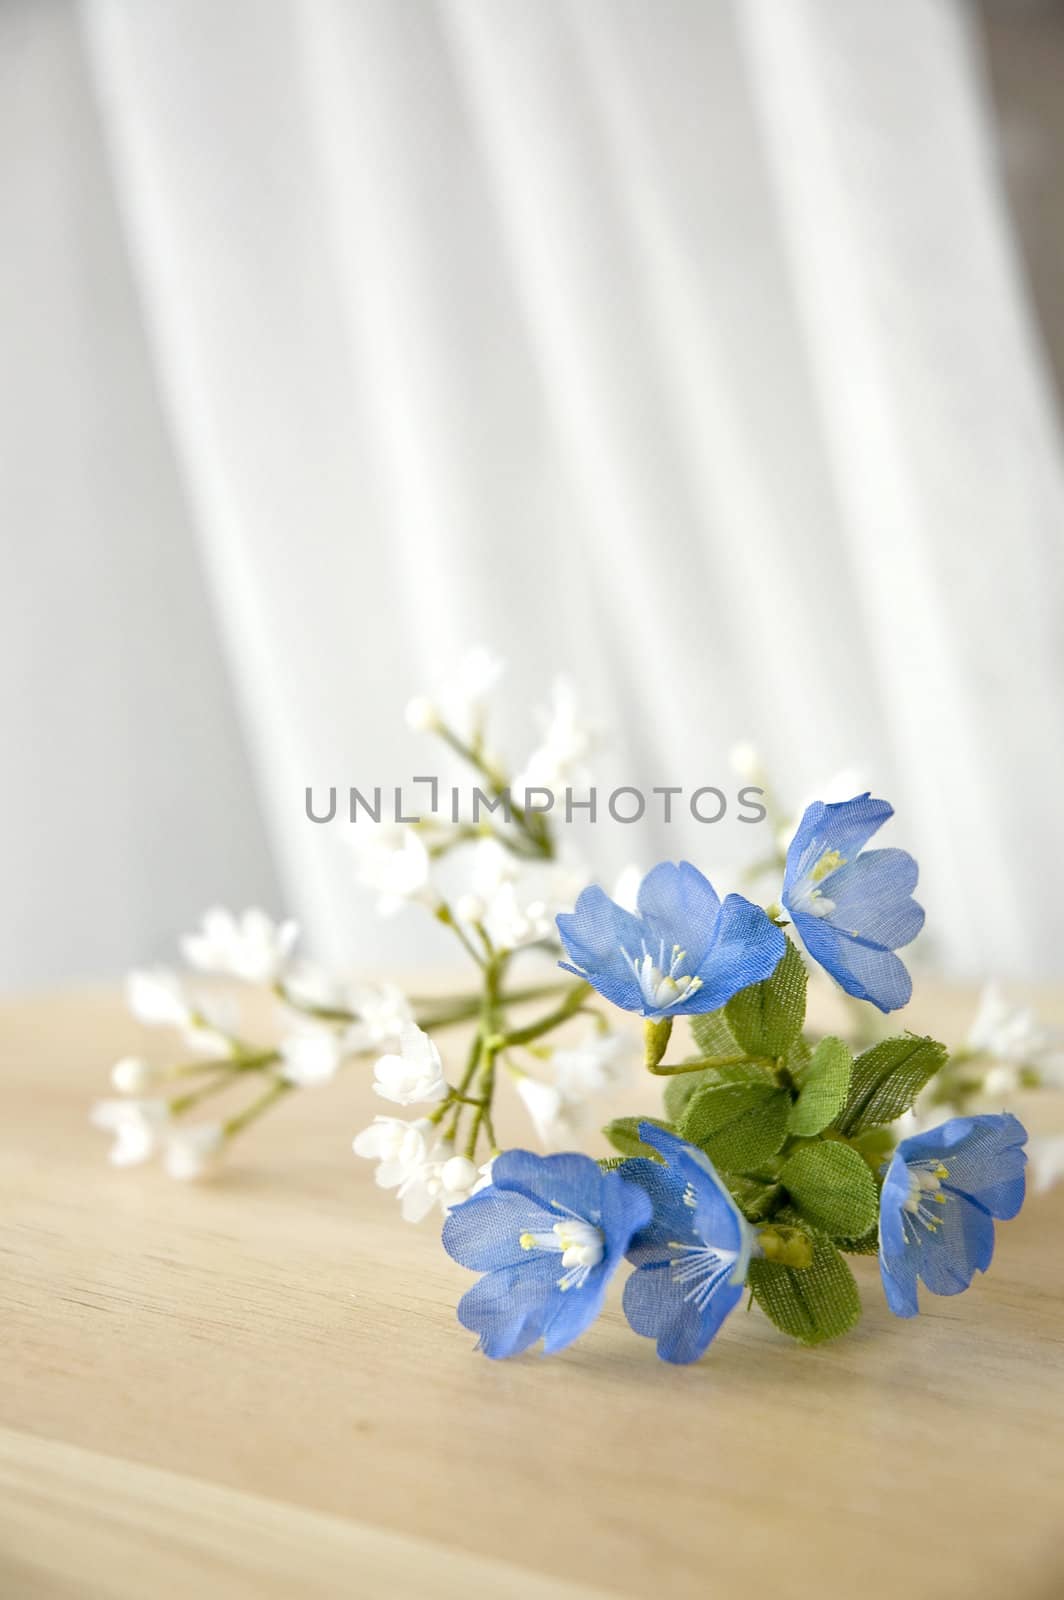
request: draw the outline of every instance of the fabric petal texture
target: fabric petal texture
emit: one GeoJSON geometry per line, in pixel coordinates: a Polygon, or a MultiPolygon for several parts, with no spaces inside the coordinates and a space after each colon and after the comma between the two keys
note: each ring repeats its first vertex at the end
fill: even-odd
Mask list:
{"type": "Polygon", "coordinates": [[[991,1264],[994,1247],[994,1219],[1007,1220],[1018,1213],[1025,1194],[1026,1130],[1013,1115],[957,1117],[937,1128],[901,1141],[886,1170],[880,1200],[879,1260],[882,1280],[889,1306],[896,1315],[908,1317],[918,1313],[918,1279],[931,1293],[949,1296],[968,1289],[976,1272],[985,1272],[991,1264]]]}
{"type": "Polygon", "coordinates": [[[729,895],[722,905],[710,882],[691,863],[659,863],[643,880],[638,893],[638,916],[624,910],[595,885],[580,894],[574,912],[557,916],[557,926],[569,960],[560,965],[589,982],[610,1002],[654,1020],[716,1010],[742,989],[771,976],[786,950],[784,934],[761,909],[738,895],[729,895]]]}
{"type": "Polygon", "coordinates": [[[578,1337],[598,1316],[609,1279],[622,1260],[634,1234],[650,1220],[651,1201],[643,1190],[615,1171],[603,1173],[596,1162],[580,1154],[540,1155],[513,1149],[494,1159],[491,1183],[450,1212],[443,1229],[443,1245],[457,1262],[485,1274],[462,1298],[457,1311],[460,1323],[478,1335],[478,1347],[495,1360],[518,1354],[542,1339],[545,1354],[561,1350],[578,1337]]]}
{"type": "Polygon", "coordinates": [[[688,1364],[701,1356],[741,1297],[753,1240],[751,1230],[706,1156],[656,1124],[640,1123],[640,1137],[666,1157],[666,1165],[642,1159],[626,1162],[621,1171],[644,1190],[654,1207],[650,1220],[633,1238],[627,1253],[636,1269],[624,1287],[623,1308],[633,1331],[655,1340],[659,1358],[673,1363],[688,1364]]]}
{"type": "Polygon", "coordinates": [[[894,812],[888,803],[866,794],[838,804],[812,803],[804,814],[787,853],[782,900],[810,956],[830,974],[847,993],[888,1012],[901,1008],[911,997],[912,981],[896,950],[910,943],[923,928],[924,910],[911,896],[918,877],[917,863],[907,852],[892,848],[861,853],[868,840],[894,812]]]}

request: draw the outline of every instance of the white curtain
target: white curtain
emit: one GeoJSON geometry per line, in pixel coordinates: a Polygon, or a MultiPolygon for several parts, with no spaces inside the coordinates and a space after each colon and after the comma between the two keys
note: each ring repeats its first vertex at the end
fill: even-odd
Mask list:
{"type": "MultiPolygon", "coordinates": [[[[729,745],[751,738],[793,799],[855,763],[899,811],[892,838],[917,853],[936,952],[949,969],[1035,976],[1057,965],[1064,871],[1055,818],[1064,784],[1061,537],[1064,491],[1056,418],[1003,204],[980,56],[963,4],[936,0],[400,0],[84,0],[86,62],[157,399],[209,590],[284,896],[325,955],[375,962],[419,954],[415,923],[380,930],[352,893],[339,833],[305,821],[304,785],[389,783],[427,769],[400,710],[433,669],[481,641],[509,658],[512,713],[564,668],[614,738],[604,777],[637,785],[727,783],[729,745]]],[[[660,824],[596,830],[603,866],[684,854],[727,873],[754,830],[660,824]]]]}

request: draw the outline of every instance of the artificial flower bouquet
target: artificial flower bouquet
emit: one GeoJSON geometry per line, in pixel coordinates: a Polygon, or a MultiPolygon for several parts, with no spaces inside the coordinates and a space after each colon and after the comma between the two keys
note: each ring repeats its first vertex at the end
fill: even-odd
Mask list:
{"type": "MultiPolygon", "coordinates": [[[[767,907],[735,892],[722,899],[695,865],[665,862],[605,893],[575,861],[562,859],[557,826],[531,793],[585,791],[592,734],[579,718],[571,690],[559,687],[539,744],[513,780],[485,740],[485,701],[499,667],[477,651],[438,697],[411,702],[410,725],[433,732],[477,776],[489,815],[434,814],[399,824],[363,818],[355,829],[357,874],[389,906],[419,902],[453,933],[476,979],[475,989],[441,1000],[412,1000],[397,988],[339,980],[294,957],[295,925],[213,910],[183,947],[192,968],[266,986],[277,999],[281,1026],[275,1042],[252,1042],[209,1000],[195,999],[172,972],[132,973],[128,1000],[139,1019],[180,1030],[197,1056],[165,1070],[126,1058],[111,1075],[119,1096],[94,1107],[93,1121],[113,1134],[112,1160],[125,1166],[159,1154],[176,1178],[207,1174],[238,1135],[289,1093],[326,1085],[346,1062],[372,1060],[375,1092],[393,1107],[353,1139],[411,1222],[442,1212],[444,1248],[480,1277],[459,1302],[458,1317],[490,1357],[564,1349],[596,1319],[611,1275],[630,1263],[622,1300],[627,1321],[670,1363],[697,1360],[745,1293],[783,1333],[811,1345],[846,1332],[862,1311],[847,1255],[877,1255],[887,1305],[902,1318],[917,1314],[920,1291],[954,1295],[991,1264],[996,1222],[1015,1216],[1024,1200],[1027,1133],[1014,1115],[972,1112],[973,1099],[1051,1080],[1056,1043],[1027,1016],[988,996],[969,1042],[953,1054],[932,1038],[902,1032],[861,1046],[805,1027],[809,973],[828,975],[855,1008],[889,1015],[909,1001],[912,979],[897,953],[921,931],[916,862],[904,850],[866,848],[892,809],[869,794],[807,804],[796,828],[774,812],[764,780],[743,792],[763,797],[777,848],[759,871],[778,874],[767,907]],[[623,1071],[627,1039],[611,1023],[617,1008],[644,1018],[644,1069],[665,1086],[659,1114],[616,1119],[604,1127],[610,1155],[499,1150],[492,1118],[502,1083],[511,1082],[548,1149],[581,1138],[594,1100],[623,1071]],[[203,1104],[246,1083],[256,1087],[226,1119],[196,1120],[203,1104]],[[448,1074],[439,1045],[458,1024],[472,1031],[463,1061],[448,1074]],[[527,952],[553,952],[565,977],[520,978],[527,952]]],[[[759,777],[746,750],[736,758],[747,779],[759,777]]]]}

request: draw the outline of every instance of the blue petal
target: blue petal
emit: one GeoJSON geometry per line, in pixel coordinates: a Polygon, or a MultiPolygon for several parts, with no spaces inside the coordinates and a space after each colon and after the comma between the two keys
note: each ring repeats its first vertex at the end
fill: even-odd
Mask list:
{"type": "Polygon", "coordinates": [[[918,1314],[919,1308],[915,1263],[909,1258],[904,1256],[888,1261],[881,1253],[879,1261],[882,1283],[889,1308],[895,1315],[908,1318],[918,1314]]]}
{"type": "Polygon", "coordinates": [[[891,950],[907,945],[918,935],[924,923],[924,910],[910,897],[918,877],[917,862],[906,852],[896,848],[864,852],[826,876],[820,885],[824,895],[835,903],[835,910],[825,919],[841,931],[891,950]]]}
{"type": "Polygon", "coordinates": [[[639,984],[624,953],[626,949],[635,956],[640,952],[645,935],[643,924],[634,916],[613,902],[599,886],[590,886],[580,894],[573,912],[556,917],[559,933],[572,964],[562,964],[565,968],[590,981],[603,996],[623,1009],[641,1010],[643,1002],[639,984]]]}
{"type": "Polygon", "coordinates": [[[691,1187],[696,1203],[694,1207],[685,1206],[691,1217],[691,1230],[696,1238],[719,1249],[740,1252],[745,1241],[745,1224],[733,1198],[705,1153],[668,1131],[648,1122],[641,1122],[639,1128],[640,1138],[661,1152],[676,1170],[683,1189],[691,1187]]]}
{"type": "Polygon", "coordinates": [[[963,1195],[951,1194],[944,1205],[934,1208],[941,1214],[937,1231],[908,1247],[919,1254],[915,1269],[929,1290],[938,1295],[952,1295],[963,1291],[969,1286],[976,1270],[986,1272],[992,1259],[994,1247],[994,1226],[991,1218],[963,1195]]]}
{"type": "Polygon", "coordinates": [[[732,894],[727,897],[721,909],[713,945],[705,953],[697,969],[702,985],[691,997],[672,1009],[671,1014],[697,1014],[718,1009],[743,989],[772,975],[786,951],[786,937],[761,909],[740,896],[732,894]]]}
{"type": "Polygon", "coordinates": [[[1025,1191],[1026,1131],[1017,1118],[1008,1113],[953,1118],[936,1128],[900,1141],[898,1152],[904,1160],[938,1160],[947,1166],[949,1175],[943,1186],[966,1194],[991,1216],[1004,1221],[1014,1217],[1022,1205],[1025,1191]]]}
{"type": "Polygon", "coordinates": [[[907,1249],[902,1215],[904,1206],[909,1197],[910,1187],[908,1168],[900,1148],[895,1150],[885,1175],[880,1198],[880,1254],[891,1268],[905,1256],[907,1249]]]}
{"type": "Polygon", "coordinates": [[[868,793],[845,802],[829,804],[817,801],[810,805],[805,812],[788,850],[784,878],[784,897],[809,872],[827,849],[837,850],[847,863],[857,855],[872,836],[893,813],[893,808],[885,801],[872,799],[868,793]]]}
{"type": "Polygon", "coordinates": [[[743,1285],[730,1283],[726,1273],[722,1275],[707,1304],[700,1309],[693,1301],[691,1284],[676,1282],[672,1272],[672,1262],[663,1261],[638,1268],[626,1282],[623,1298],[623,1310],[635,1333],[656,1339],[659,1358],[670,1362],[684,1364],[694,1361],[704,1352],[727,1316],[742,1297],[743,1285]]]}
{"type": "Polygon", "coordinates": [[[912,980],[904,964],[895,954],[849,937],[834,926],[830,920],[795,911],[789,907],[793,921],[809,954],[853,997],[871,1002],[885,1013],[902,1008],[912,996],[912,980]]]}
{"type": "Polygon", "coordinates": [[[524,1195],[545,1209],[553,1209],[553,1222],[565,1214],[572,1214],[597,1224],[601,1213],[604,1176],[597,1163],[591,1158],[577,1153],[566,1153],[543,1156],[522,1149],[509,1149],[496,1157],[492,1167],[492,1186],[499,1189],[513,1190],[524,1195]]]}
{"type": "Polygon", "coordinates": [[[523,1192],[500,1188],[494,1183],[450,1212],[443,1226],[442,1241],[446,1250],[459,1264],[476,1271],[491,1271],[528,1260],[528,1253],[520,1247],[522,1233],[550,1231],[559,1216],[523,1192]]]}
{"type": "Polygon", "coordinates": [[[647,946],[653,956],[663,941],[667,959],[674,945],[678,945],[688,953],[684,971],[695,972],[706,951],[714,939],[721,903],[710,882],[692,864],[664,862],[652,869],[643,879],[638,894],[638,909],[647,926],[647,946]]]}
{"type": "Polygon", "coordinates": [[[625,1179],[638,1185],[644,1190],[652,1208],[650,1217],[631,1240],[627,1251],[628,1259],[637,1265],[652,1261],[670,1259],[669,1241],[695,1242],[693,1210],[684,1203],[686,1179],[675,1166],[666,1166],[646,1158],[637,1158],[625,1162],[619,1170],[625,1179]]]}
{"type": "Polygon", "coordinates": [[[623,1169],[605,1173],[602,1183],[601,1226],[605,1236],[605,1254],[599,1270],[604,1270],[609,1275],[624,1256],[633,1237],[650,1222],[652,1214],[652,1199],[641,1185],[628,1181],[627,1171],[623,1169]]]}
{"type": "Polygon", "coordinates": [[[479,1347],[491,1358],[500,1359],[520,1353],[536,1342],[559,1310],[563,1293],[557,1286],[560,1259],[557,1255],[531,1254],[519,1265],[506,1267],[486,1274],[460,1300],[456,1313],[462,1325],[479,1335],[479,1347]]]}

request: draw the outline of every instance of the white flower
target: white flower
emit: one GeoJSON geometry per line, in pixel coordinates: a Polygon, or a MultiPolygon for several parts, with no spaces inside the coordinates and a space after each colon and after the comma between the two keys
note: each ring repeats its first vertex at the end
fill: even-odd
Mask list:
{"type": "Polygon", "coordinates": [[[474,745],[481,736],[489,696],[504,671],[504,663],[483,647],[476,647],[466,652],[453,670],[439,681],[434,695],[417,695],[406,704],[405,717],[408,727],[417,732],[433,731],[443,726],[453,732],[465,744],[474,745]]]}
{"type": "Polygon", "coordinates": [[[397,1118],[377,1117],[371,1125],[356,1136],[352,1147],[357,1155],[379,1161],[375,1180],[380,1187],[396,1189],[403,1219],[412,1222],[422,1221],[439,1199],[442,1185],[441,1175],[444,1164],[453,1154],[453,1148],[439,1139],[430,1142],[435,1131],[427,1119],[405,1122],[397,1118]]]}
{"type": "Polygon", "coordinates": [[[1044,1193],[1064,1178],[1064,1134],[1031,1136],[1028,1143],[1028,1152],[1035,1193],[1044,1193]]]}
{"type": "Polygon", "coordinates": [[[966,1041],[966,1048],[975,1055],[988,1055],[1000,1061],[1016,1065],[1035,1061],[1048,1043],[1048,1035],[1040,1025],[1031,1009],[1009,1005],[997,984],[989,983],[982,991],[977,1012],[966,1041]]]}
{"type": "Polygon", "coordinates": [[[378,893],[378,911],[383,915],[392,914],[408,901],[430,899],[430,858],[422,838],[407,825],[391,822],[371,823],[359,822],[350,843],[355,855],[357,882],[378,893]]]}
{"type": "Polygon", "coordinates": [[[409,1122],[389,1117],[376,1117],[372,1125],[356,1136],[353,1147],[359,1156],[379,1161],[375,1180],[380,1187],[396,1189],[403,1219],[415,1223],[422,1221],[437,1204],[445,1214],[490,1181],[490,1164],[479,1169],[463,1157],[456,1157],[452,1144],[440,1138],[427,1118],[409,1122]]]}
{"type": "Polygon", "coordinates": [[[115,1166],[128,1166],[144,1163],[154,1155],[165,1132],[169,1118],[169,1106],[162,1100],[124,1100],[101,1100],[91,1108],[90,1119],[92,1125],[115,1136],[108,1158],[115,1166]]]}
{"type": "Polygon", "coordinates": [[[224,908],[215,907],[204,913],[200,930],[181,939],[182,951],[190,965],[205,972],[236,977],[248,982],[267,984],[274,982],[283,970],[298,936],[298,925],[290,919],[276,924],[259,908],[250,908],[237,917],[224,908]]]}
{"type": "Polygon", "coordinates": [[[443,1162],[439,1174],[439,1202],[444,1215],[490,1185],[494,1157],[478,1167],[466,1157],[453,1156],[443,1162]]]}
{"type": "Polygon", "coordinates": [[[431,1131],[431,1125],[426,1118],[408,1122],[394,1117],[377,1116],[371,1125],[359,1133],[352,1142],[355,1155],[379,1162],[375,1178],[381,1188],[395,1188],[425,1163],[428,1148],[427,1139],[431,1131]]]}
{"type": "Polygon", "coordinates": [[[512,883],[502,884],[485,910],[481,920],[494,946],[500,950],[515,950],[526,944],[539,941],[550,935],[555,925],[545,900],[534,898],[523,903],[519,898],[517,887],[512,883]]]}
{"type": "Polygon", "coordinates": [[[232,1021],[231,1010],[223,1000],[210,1004],[197,1000],[194,1004],[188,997],[177,974],[165,968],[131,970],[126,979],[126,998],[130,1011],[142,1023],[152,1026],[171,1026],[181,1031],[189,1048],[206,1055],[221,1056],[232,1054],[232,1045],[225,1031],[232,1021]]]}
{"type": "Polygon", "coordinates": [[[128,974],[126,985],[127,1006],[138,1021],[153,1026],[167,1025],[185,1029],[193,1024],[193,1011],[176,973],[164,968],[134,970],[128,974]]]}
{"type": "Polygon", "coordinates": [[[300,1087],[316,1087],[331,1081],[348,1051],[347,1032],[307,1021],[300,1024],[281,1040],[279,1047],[282,1059],[279,1071],[284,1080],[300,1087]]]}
{"type": "Polygon", "coordinates": [[[552,1050],[550,1059],[557,1087],[566,1101],[587,1100],[622,1082],[626,1076],[632,1059],[631,1042],[620,1035],[594,1032],[580,1045],[552,1050]]]}
{"type": "Polygon", "coordinates": [[[484,839],[477,842],[468,854],[470,890],[456,901],[456,913],[461,921],[482,924],[496,949],[513,950],[551,935],[554,927],[552,909],[548,896],[558,875],[549,867],[527,866],[495,839],[484,839]]]}
{"type": "Polygon", "coordinates": [[[426,696],[416,696],[409,700],[405,709],[405,721],[411,730],[417,732],[430,732],[439,726],[440,720],[439,709],[433,700],[426,696]]]}
{"type": "Polygon", "coordinates": [[[111,1071],[111,1082],[114,1089],[121,1094],[132,1095],[142,1095],[164,1076],[162,1069],[148,1064],[139,1058],[125,1057],[116,1062],[111,1071]]]}
{"type": "Polygon", "coordinates": [[[1020,1086],[1020,1072],[1016,1066],[1008,1063],[1000,1062],[993,1066],[986,1072],[982,1085],[982,1093],[990,1099],[1004,1101],[1014,1096],[1020,1086]]]}
{"type": "Polygon", "coordinates": [[[400,1050],[398,1054],[387,1054],[377,1060],[374,1070],[374,1090],[381,1097],[403,1106],[438,1100],[447,1092],[447,1085],[438,1049],[426,1033],[412,1021],[402,1024],[399,1036],[400,1050]]]}
{"type": "Polygon", "coordinates": [[[586,1125],[590,1101],[596,1095],[622,1081],[632,1058],[631,1045],[621,1035],[593,1034],[577,1046],[552,1050],[549,1061],[555,1081],[549,1083],[525,1074],[517,1075],[516,1088],[531,1118],[540,1140],[547,1149],[556,1148],[578,1135],[586,1125]]]}
{"type": "Polygon", "coordinates": [[[390,984],[360,988],[355,992],[354,1003],[362,1028],[362,1034],[367,1044],[375,1045],[392,1038],[398,1038],[403,1025],[413,1020],[412,1010],[405,996],[398,986],[390,984]]]}
{"type": "Polygon", "coordinates": [[[736,774],[750,785],[765,785],[765,768],[756,747],[747,740],[734,744],[729,752],[729,762],[736,774]]]}
{"type": "Polygon", "coordinates": [[[397,1187],[397,1197],[400,1202],[400,1213],[403,1220],[417,1224],[423,1220],[438,1202],[442,1204],[442,1172],[452,1148],[441,1141],[428,1152],[425,1161],[413,1169],[397,1187]]]}
{"type": "Polygon", "coordinates": [[[225,1133],[220,1124],[202,1123],[173,1129],[167,1136],[164,1147],[164,1165],[169,1176],[180,1181],[192,1181],[203,1177],[216,1165],[225,1143],[225,1133]]]}
{"type": "Polygon", "coordinates": [[[504,672],[504,662],[483,647],[473,647],[463,656],[456,667],[441,684],[436,697],[441,719],[465,743],[472,744],[480,737],[489,697],[504,672]]]}
{"type": "Polygon", "coordinates": [[[465,1201],[477,1189],[482,1177],[482,1170],[471,1160],[463,1156],[453,1155],[443,1163],[440,1170],[440,1204],[444,1214],[465,1201]]]}
{"type": "Polygon", "coordinates": [[[555,1148],[579,1132],[584,1123],[583,1108],[576,1102],[567,1101],[557,1086],[524,1074],[517,1078],[516,1088],[529,1114],[541,1143],[548,1149],[555,1148]]]}
{"type": "Polygon", "coordinates": [[[584,762],[599,741],[598,731],[580,717],[574,688],[569,680],[559,677],[553,684],[551,709],[537,711],[542,737],[513,782],[513,793],[520,797],[528,788],[546,788],[556,795],[566,787],[581,791],[590,779],[584,762]]]}

